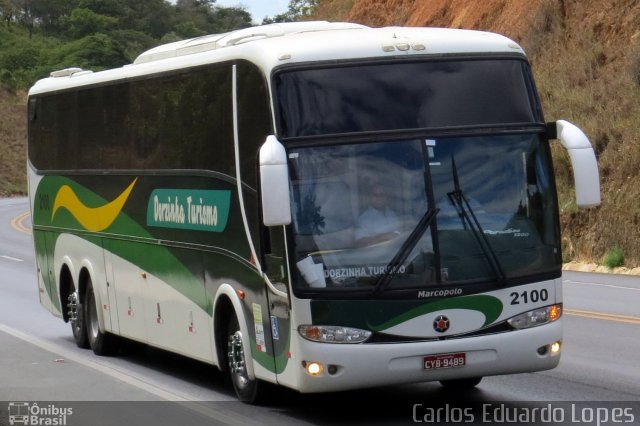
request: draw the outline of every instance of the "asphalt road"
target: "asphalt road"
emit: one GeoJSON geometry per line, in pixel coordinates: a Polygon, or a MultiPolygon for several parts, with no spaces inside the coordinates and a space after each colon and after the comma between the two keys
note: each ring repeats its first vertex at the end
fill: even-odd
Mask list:
{"type": "MultiPolygon", "coordinates": [[[[633,401],[633,407],[634,421],[640,421],[640,277],[566,272],[564,276],[565,328],[562,360],[558,368],[545,372],[485,378],[477,389],[464,394],[451,394],[437,384],[430,383],[321,395],[302,395],[286,390],[275,392],[271,405],[254,407],[237,402],[227,381],[213,367],[165,352],[148,348],[116,357],[96,357],[91,351],[78,349],[73,341],[69,325],[52,316],[39,305],[34,258],[26,198],[18,199],[0,199],[0,426],[8,424],[8,412],[17,408],[8,404],[18,401],[39,402],[42,408],[47,400],[54,415],[65,407],[73,407],[73,414],[64,418],[67,425],[84,424],[124,425],[129,424],[243,424],[291,425],[306,424],[402,424],[428,422],[423,408],[448,405],[447,413],[469,414],[452,408],[456,402],[466,407],[484,404],[506,404],[507,408],[531,404],[544,407],[550,402],[565,410],[567,424],[575,424],[569,413],[573,403],[586,404],[588,414],[596,405],[611,412],[620,401],[633,401]]],[[[483,418],[478,411],[476,416],[463,418],[473,424],[505,423],[490,416],[483,418]]],[[[588,418],[578,418],[583,425],[596,424],[596,417],[588,418]]]]}

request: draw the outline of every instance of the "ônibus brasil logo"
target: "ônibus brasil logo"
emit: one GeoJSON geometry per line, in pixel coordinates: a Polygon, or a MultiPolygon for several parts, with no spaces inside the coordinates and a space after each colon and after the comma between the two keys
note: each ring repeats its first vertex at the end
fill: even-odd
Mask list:
{"type": "Polygon", "coordinates": [[[73,414],[73,408],[67,407],[59,407],[53,404],[48,404],[42,407],[38,403],[22,402],[10,402],[8,406],[9,421],[9,425],[48,426],[63,426],[67,425],[68,418],[73,414]]]}

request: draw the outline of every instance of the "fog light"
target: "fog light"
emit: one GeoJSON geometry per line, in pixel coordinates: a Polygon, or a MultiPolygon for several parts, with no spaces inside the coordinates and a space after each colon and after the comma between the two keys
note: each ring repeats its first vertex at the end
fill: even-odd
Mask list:
{"type": "Polygon", "coordinates": [[[322,364],[318,362],[312,361],[314,362],[308,362],[304,361],[303,366],[308,375],[315,376],[321,375],[324,369],[322,364]]]}
{"type": "Polygon", "coordinates": [[[558,341],[550,345],[550,349],[552,354],[557,354],[560,352],[561,348],[561,343],[558,341]]]}

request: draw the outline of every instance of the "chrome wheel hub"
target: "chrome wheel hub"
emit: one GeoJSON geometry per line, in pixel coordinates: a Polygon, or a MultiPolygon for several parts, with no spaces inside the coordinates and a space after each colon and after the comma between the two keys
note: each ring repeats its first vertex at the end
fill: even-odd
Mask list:
{"type": "Polygon", "coordinates": [[[240,331],[236,331],[234,334],[229,336],[228,345],[228,358],[231,375],[236,385],[241,388],[245,387],[249,382],[246,369],[246,363],[242,339],[242,335],[240,331]]]}
{"type": "Polygon", "coordinates": [[[68,296],[67,301],[67,314],[69,318],[70,323],[75,326],[78,320],[78,295],[77,290],[68,296]]]}

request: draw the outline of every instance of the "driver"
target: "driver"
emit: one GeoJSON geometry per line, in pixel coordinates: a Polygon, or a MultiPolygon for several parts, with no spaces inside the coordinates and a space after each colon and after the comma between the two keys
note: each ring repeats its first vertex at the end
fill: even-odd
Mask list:
{"type": "Polygon", "coordinates": [[[358,246],[368,245],[388,240],[398,235],[401,229],[399,217],[389,206],[387,193],[382,185],[373,185],[369,188],[368,195],[368,208],[358,217],[354,237],[358,246]]]}

